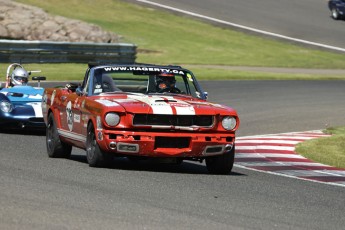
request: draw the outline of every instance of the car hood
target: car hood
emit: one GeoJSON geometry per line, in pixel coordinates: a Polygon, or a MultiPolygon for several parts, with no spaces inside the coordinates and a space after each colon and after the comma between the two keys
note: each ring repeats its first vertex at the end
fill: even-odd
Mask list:
{"type": "Polygon", "coordinates": [[[100,99],[94,100],[101,104],[109,110],[117,110],[112,107],[117,107],[121,106],[126,112],[131,113],[161,114],[172,115],[214,115],[218,114],[237,115],[235,110],[229,107],[222,105],[198,99],[192,97],[182,96],[175,96],[153,95],[128,95],[125,97],[104,97],[100,99]]]}
{"type": "Polygon", "coordinates": [[[7,96],[10,101],[19,103],[22,102],[24,103],[29,102],[40,102],[42,99],[42,97],[44,89],[42,88],[38,88],[30,86],[15,86],[11,88],[5,88],[0,91],[0,93],[1,93],[7,96]]]}

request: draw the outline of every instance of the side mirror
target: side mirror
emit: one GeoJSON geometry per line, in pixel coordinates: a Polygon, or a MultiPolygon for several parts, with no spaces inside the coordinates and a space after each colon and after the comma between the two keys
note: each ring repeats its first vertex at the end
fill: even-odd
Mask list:
{"type": "Polygon", "coordinates": [[[78,89],[77,87],[75,91],[78,96],[83,96],[84,94],[81,87],[78,87],[78,89]]]}

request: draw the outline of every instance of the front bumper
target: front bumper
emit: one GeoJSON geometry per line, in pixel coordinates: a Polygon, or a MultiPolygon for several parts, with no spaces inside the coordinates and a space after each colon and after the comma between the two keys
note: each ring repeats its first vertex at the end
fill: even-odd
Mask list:
{"type": "Polygon", "coordinates": [[[14,116],[1,116],[0,119],[0,128],[5,129],[9,128],[10,129],[44,129],[46,126],[44,122],[43,118],[32,117],[14,116]]]}
{"type": "Polygon", "coordinates": [[[122,131],[118,132],[102,130],[97,130],[96,134],[100,148],[106,152],[123,155],[129,155],[151,157],[172,157],[195,158],[202,158],[216,155],[220,155],[231,150],[234,144],[235,138],[235,133],[229,133],[224,134],[216,133],[186,133],[164,132],[140,132],[122,131]]]}

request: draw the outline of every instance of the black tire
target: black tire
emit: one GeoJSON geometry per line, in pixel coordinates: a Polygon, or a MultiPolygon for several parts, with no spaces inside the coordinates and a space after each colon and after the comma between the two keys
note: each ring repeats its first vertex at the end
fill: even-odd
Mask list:
{"type": "Polygon", "coordinates": [[[53,114],[51,112],[48,117],[48,120],[46,130],[46,143],[48,156],[52,158],[68,158],[71,156],[72,146],[61,141],[59,136],[53,114]]]}
{"type": "Polygon", "coordinates": [[[109,154],[103,152],[100,148],[97,142],[95,133],[94,128],[94,127],[91,123],[88,127],[87,132],[86,149],[86,153],[87,161],[90,167],[104,167],[109,166],[112,161],[112,156],[109,154]]]}
{"type": "Polygon", "coordinates": [[[233,146],[233,148],[229,151],[222,155],[216,156],[214,156],[206,158],[206,165],[209,172],[209,173],[214,174],[229,174],[231,171],[233,167],[234,161],[235,146],[233,146]]]}

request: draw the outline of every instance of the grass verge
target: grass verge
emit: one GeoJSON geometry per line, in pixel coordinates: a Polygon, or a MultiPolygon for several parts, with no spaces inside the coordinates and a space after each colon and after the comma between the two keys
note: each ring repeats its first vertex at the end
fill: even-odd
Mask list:
{"type": "MultiPolygon", "coordinates": [[[[123,42],[135,43],[138,47],[137,62],[161,64],[207,65],[242,66],[301,68],[308,68],[341,69],[345,66],[345,55],[313,49],[271,39],[251,35],[236,31],[213,26],[209,24],[174,14],[117,0],[104,0],[94,1],[72,0],[19,0],[19,2],[37,6],[52,14],[80,20],[99,25],[106,30],[114,32],[124,37],[123,42]]],[[[216,69],[199,67],[191,70],[204,79],[296,79],[345,79],[345,76],[337,75],[316,75],[299,73],[293,74],[284,74],[241,71],[236,70],[216,69]]],[[[55,80],[79,79],[83,77],[86,65],[81,72],[78,64],[75,68],[69,66],[53,65],[41,65],[48,79],[55,80]],[[62,69],[71,69],[67,74],[55,74],[62,69]],[[51,73],[50,69],[55,69],[51,73]]]]}
{"type": "Polygon", "coordinates": [[[296,146],[296,152],[307,158],[312,160],[318,162],[328,165],[341,168],[345,168],[345,127],[339,127],[335,128],[328,128],[325,132],[333,135],[331,137],[327,137],[315,139],[307,141],[301,143],[296,146]]]}

